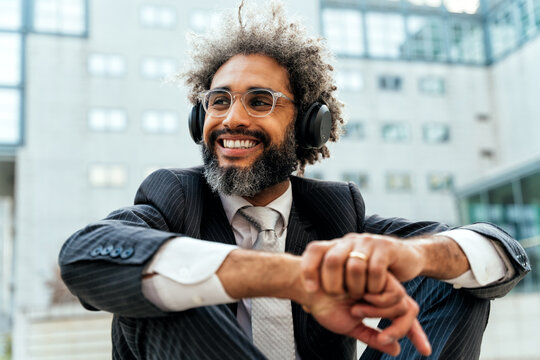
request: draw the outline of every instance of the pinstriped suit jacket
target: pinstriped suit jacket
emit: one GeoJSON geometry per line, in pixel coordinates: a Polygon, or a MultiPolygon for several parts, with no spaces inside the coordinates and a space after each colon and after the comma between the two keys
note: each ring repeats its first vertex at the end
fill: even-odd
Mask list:
{"type": "MultiPolygon", "coordinates": [[[[62,247],[59,260],[64,281],[86,308],[93,310],[99,309],[114,313],[117,317],[136,318],[162,317],[167,315],[146,300],[141,291],[141,278],[142,268],[164,242],[170,238],[182,235],[213,241],[235,244],[234,237],[218,196],[210,191],[201,173],[201,168],[160,170],[147,177],[139,189],[135,199],[135,205],[112,212],[104,220],[93,223],[71,236],[62,247]],[[119,248],[122,252],[110,251],[119,248]]],[[[332,239],[350,232],[365,232],[406,237],[447,230],[447,226],[432,222],[410,222],[397,218],[385,219],[375,216],[365,218],[363,200],[356,186],[351,183],[327,182],[291,177],[293,200],[286,242],[286,251],[295,254],[301,254],[308,242],[318,239],[332,239]]],[[[292,306],[295,337],[299,353],[303,359],[321,358],[344,359],[354,357],[356,341],[327,331],[309,315],[303,312],[297,303],[292,306]]],[[[520,245],[499,228],[488,224],[474,224],[463,227],[484,235],[500,243],[506,251],[516,271],[516,275],[504,283],[484,288],[467,290],[475,297],[486,299],[503,296],[529,271],[528,259],[520,245]]],[[[417,278],[405,284],[408,291],[411,295],[425,284],[425,279],[417,278]]],[[[365,358],[379,358],[379,354],[373,353],[365,358]]],[[[123,337],[136,336],[125,331],[123,337]]]]}

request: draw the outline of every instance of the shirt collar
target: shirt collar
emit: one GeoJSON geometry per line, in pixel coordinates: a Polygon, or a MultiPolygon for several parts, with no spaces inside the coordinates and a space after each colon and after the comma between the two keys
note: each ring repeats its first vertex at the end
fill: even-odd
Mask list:
{"type": "MultiPolygon", "coordinates": [[[[285,229],[288,225],[288,221],[292,206],[292,189],[290,181],[288,179],[288,186],[286,191],[280,196],[267,205],[265,206],[271,208],[281,214],[285,229]]],[[[249,202],[240,196],[219,194],[220,198],[228,220],[230,224],[232,224],[233,218],[239,209],[248,206],[253,206],[249,202]]]]}

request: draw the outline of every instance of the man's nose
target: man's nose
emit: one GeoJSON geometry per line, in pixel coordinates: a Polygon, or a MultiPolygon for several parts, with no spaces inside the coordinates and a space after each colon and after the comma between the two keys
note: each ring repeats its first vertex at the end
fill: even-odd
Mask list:
{"type": "Polygon", "coordinates": [[[247,127],[250,125],[251,119],[250,115],[247,112],[245,108],[242,103],[241,98],[235,96],[232,102],[231,108],[222,123],[224,126],[233,129],[239,127],[247,127]]]}

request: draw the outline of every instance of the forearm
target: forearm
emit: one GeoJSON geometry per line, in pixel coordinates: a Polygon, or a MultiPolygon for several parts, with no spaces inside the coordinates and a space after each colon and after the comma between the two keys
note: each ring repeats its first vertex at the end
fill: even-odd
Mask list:
{"type": "Polygon", "coordinates": [[[421,254],[422,264],[422,268],[420,275],[443,280],[455,278],[470,270],[470,266],[467,257],[461,248],[454,240],[449,237],[440,235],[434,235],[427,237],[408,240],[409,244],[414,246],[421,254]]]}
{"type": "Polygon", "coordinates": [[[300,257],[287,254],[278,254],[248,250],[238,249],[230,252],[229,254],[218,270],[217,274],[225,290],[232,297],[238,299],[242,298],[263,297],[273,297],[290,299],[300,303],[304,303],[306,295],[303,289],[300,276],[300,257]]]}

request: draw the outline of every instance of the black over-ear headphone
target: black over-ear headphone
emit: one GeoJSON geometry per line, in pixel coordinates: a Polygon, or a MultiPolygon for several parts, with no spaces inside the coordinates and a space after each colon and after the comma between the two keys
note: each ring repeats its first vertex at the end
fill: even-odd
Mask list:
{"type": "MultiPolygon", "coordinates": [[[[306,112],[297,116],[296,125],[295,123],[296,139],[299,146],[308,149],[322,147],[328,140],[330,135],[332,124],[332,119],[330,111],[327,106],[319,102],[315,102],[310,106],[306,112]]],[[[189,128],[191,137],[196,143],[200,143],[202,139],[205,116],[205,111],[201,103],[196,104],[198,105],[193,106],[188,118],[189,128]]]]}

